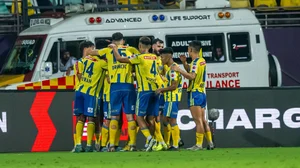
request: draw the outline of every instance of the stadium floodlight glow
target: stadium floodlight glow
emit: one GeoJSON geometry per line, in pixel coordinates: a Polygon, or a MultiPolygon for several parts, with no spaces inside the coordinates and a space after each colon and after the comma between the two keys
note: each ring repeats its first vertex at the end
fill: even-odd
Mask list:
{"type": "Polygon", "coordinates": [[[165,16],[163,15],[159,15],[159,19],[162,21],[166,20],[165,19],[165,16]]]}
{"type": "Polygon", "coordinates": [[[153,21],[157,21],[158,20],[158,16],[157,15],[153,15],[152,18],[153,21]]]}

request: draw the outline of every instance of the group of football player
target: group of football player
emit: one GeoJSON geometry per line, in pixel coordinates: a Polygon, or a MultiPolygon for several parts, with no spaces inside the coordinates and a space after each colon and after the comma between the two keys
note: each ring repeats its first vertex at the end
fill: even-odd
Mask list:
{"type": "Polygon", "coordinates": [[[136,151],[136,139],[139,129],[146,138],[144,151],[179,150],[179,147],[183,146],[183,142],[180,137],[180,130],[177,124],[177,118],[182,92],[182,76],[189,80],[188,95],[187,100],[191,113],[196,125],[196,144],[187,150],[201,150],[204,137],[206,138],[210,149],[214,148],[211,132],[205,117],[206,98],[205,91],[206,61],[202,56],[201,42],[197,41],[190,41],[188,48],[189,57],[193,60],[189,65],[187,62],[186,56],[182,55],[180,59],[185,70],[181,69],[179,65],[173,61],[173,50],[169,47],[164,48],[164,42],[159,39],[151,40],[148,36],[140,37],[139,42],[138,49],[133,47],[124,45],[123,34],[119,32],[112,34],[112,41],[104,40],[96,42],[102,44],[103,48],[99,49],[95,49],[95,45],[89,41],[85,41],[80,44],[80,50],[82,53],[82,58],[78,60],[74,66],[74,70],[76,77],[75,95],[74,114],[77,119],[76,127],[74,133],[74,152],[80,152],[107,151],[111,152],[118,151],[136,151]],[[128,140],[124,148],[119,147],[122,124],[122,115],[126,115],[128,126],[128,140]],[[87,142],[85,150],[82,145],[82,137],[84,125],[87,121],[87,142]],[[92,144],[93,137],[95,137],[95,149],[92,144]],[[136,80],[136,88],[134,84],[136,80]]]}

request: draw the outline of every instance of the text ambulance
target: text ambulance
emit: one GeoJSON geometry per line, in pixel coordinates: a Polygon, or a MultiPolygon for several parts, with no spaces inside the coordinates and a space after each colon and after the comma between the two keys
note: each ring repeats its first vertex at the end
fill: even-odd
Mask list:
{"type": "MultiPolygon", "coordinates": [[[[74,76],[66,76],[66,72],[61,67],[62,51],[69,51],[72,57],[80,58],[79,44],[84,40],[89,40],[95,42],[100,39],[110,39],[111,35],[116,32],[122,32],[125,37],[126,44],[137,47],[139,37],[144,36],[148,36],[152,38],[160,38],[165,42],[165,46],[173,47],[174,51],[174,60],[180,63],[179,56],[183,54],[188,55],[187,50],[188,43],[193,40],[197,40],[201,41],[203,48],[203,56],[206,60],[207,64],[207,88],[228,88],[281,86],[281,68],[276,57],[268,53],[262,29],[254,13],[247,9],[234,9],[227,8],[221,9],[181,10],[164,10],[125,12],[80,14],[69,17],[59,17],[31,19],[31,27],[21,32],[0,75],[0,86],[3,89],[23,90],[30,89],[38,90],[43,89],[72,89],[74,85],[74,76]]],[[[184,83],[184,88],[189,83],[185,78],[184,83]]],[[[97,49],[105,46],[96,46],[97,49]]]]}

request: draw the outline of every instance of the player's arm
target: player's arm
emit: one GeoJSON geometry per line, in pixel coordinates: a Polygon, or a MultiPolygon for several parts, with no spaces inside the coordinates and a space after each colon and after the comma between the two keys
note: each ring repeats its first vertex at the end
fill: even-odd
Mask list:
{"type": "Polygon", "coordinates": [[[170,76],[171,76],[170,81],[171,79],[171,85],[165,88],[156,89],[158,90],[155,92],[159,93],[162,93],[170,91],[176,90],[177,86],[178,86],[178,82],[177,77],[178,76],[176,72],[175,71],[171,71],[170,76]]]}
{"type": "Polygon", "coordinates": [[[188,63],[187,64],[186,56],[184,55],[180,55],[180,59],[183,64],[185,70],[188,72],[190,71],[190,67],[188,63]]]}
{"type": "Polygon", "coordinates": [[[109,47],[112,48],[114,57],[115,57],[118,62],[123,63],[131,63],[129,58],[125,57],[121,57],[121,55],[119,54],[117,46],[114,44],[110,44],[109,47]]]}
{"type": "Polygon", "coordinates": [[[180,73],[180,74],[189,80],[192,80],[196,78],[196,74],[197,70],[196,72],[197,68],[197,65],[192,66],[196,68],[193,68],[190,72],[190,73],[183,70],[178,66],[174,65],[170,68],[173,70],[180,73]]]}
{"type": "Polygon", "coordinates": [[[106,52],[105,54],[106,48],[99,50],[97,49],[89,51],[85,54],[93,56],[97,56],[101,59],[106,59],[106,52]]]}
{"type": "Polygon", "coordinates": [[[79,81],[80,81],[82,77],[83,65],[81,61],[77,61],[74,65],[74,67],[76,70],[76,74],[75,74],[79,81]]]}

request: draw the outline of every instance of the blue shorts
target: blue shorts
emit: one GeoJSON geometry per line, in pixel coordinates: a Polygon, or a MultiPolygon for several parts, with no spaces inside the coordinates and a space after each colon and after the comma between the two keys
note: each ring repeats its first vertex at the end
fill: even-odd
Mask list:
{"type": "Polygon", "coordinates": [[[125,114],[135,114],[135,108],[136,94],[135,89],[133,84],[123,84],[113,83],[112,85],[111,83],[110,96],[110,102],[111,112],[111,116],[119,116],[122,112],[122,105],[125,114]]]}
{"type": "Polygon", "coordinates": [[[203,93],[196,91],[194,92],[188,92],[188,105],[189,107],[194,106],[199,106],[203,108],[207,107],[206,106],[206,95],[203,93]]]}
{"type": "Polygon", "coordinates": [[[88,95],[81,92],[76,91],[75,94],[74,111],[74,115],[78,116],[82,114],[85,116],[92,117],[96,117],[97,112],[98,102],[97,98],[94,96],[88,95]]]}
{"type": "Polygon", "coordinates": [[[179,102],[175,101],[177,102],[165,102],[165,104],[163,114],[164,116],[172,118],[177,118],[179,107],[179,102]]]}
{"type": "Polygon", "coordinates": [[[103,103],[104,119],[107,120],[111,119],[111,116],[110,103],[105,101],[103,103]]]}
{"type": "Polygon", "coordinates": [[[136,104],[136,115],[139,116],[158,116],[159,114],[159,95],[152,91],[141,91],[143,92],[138,92],[136,104]]]}
{"type": "Polygon", "coordinates": [[[164,95],[162,95],[164,94],[160,95],[159,102],[159,110],[162,111],[164,110],[165,100],[164,99],[164,95]]]}

